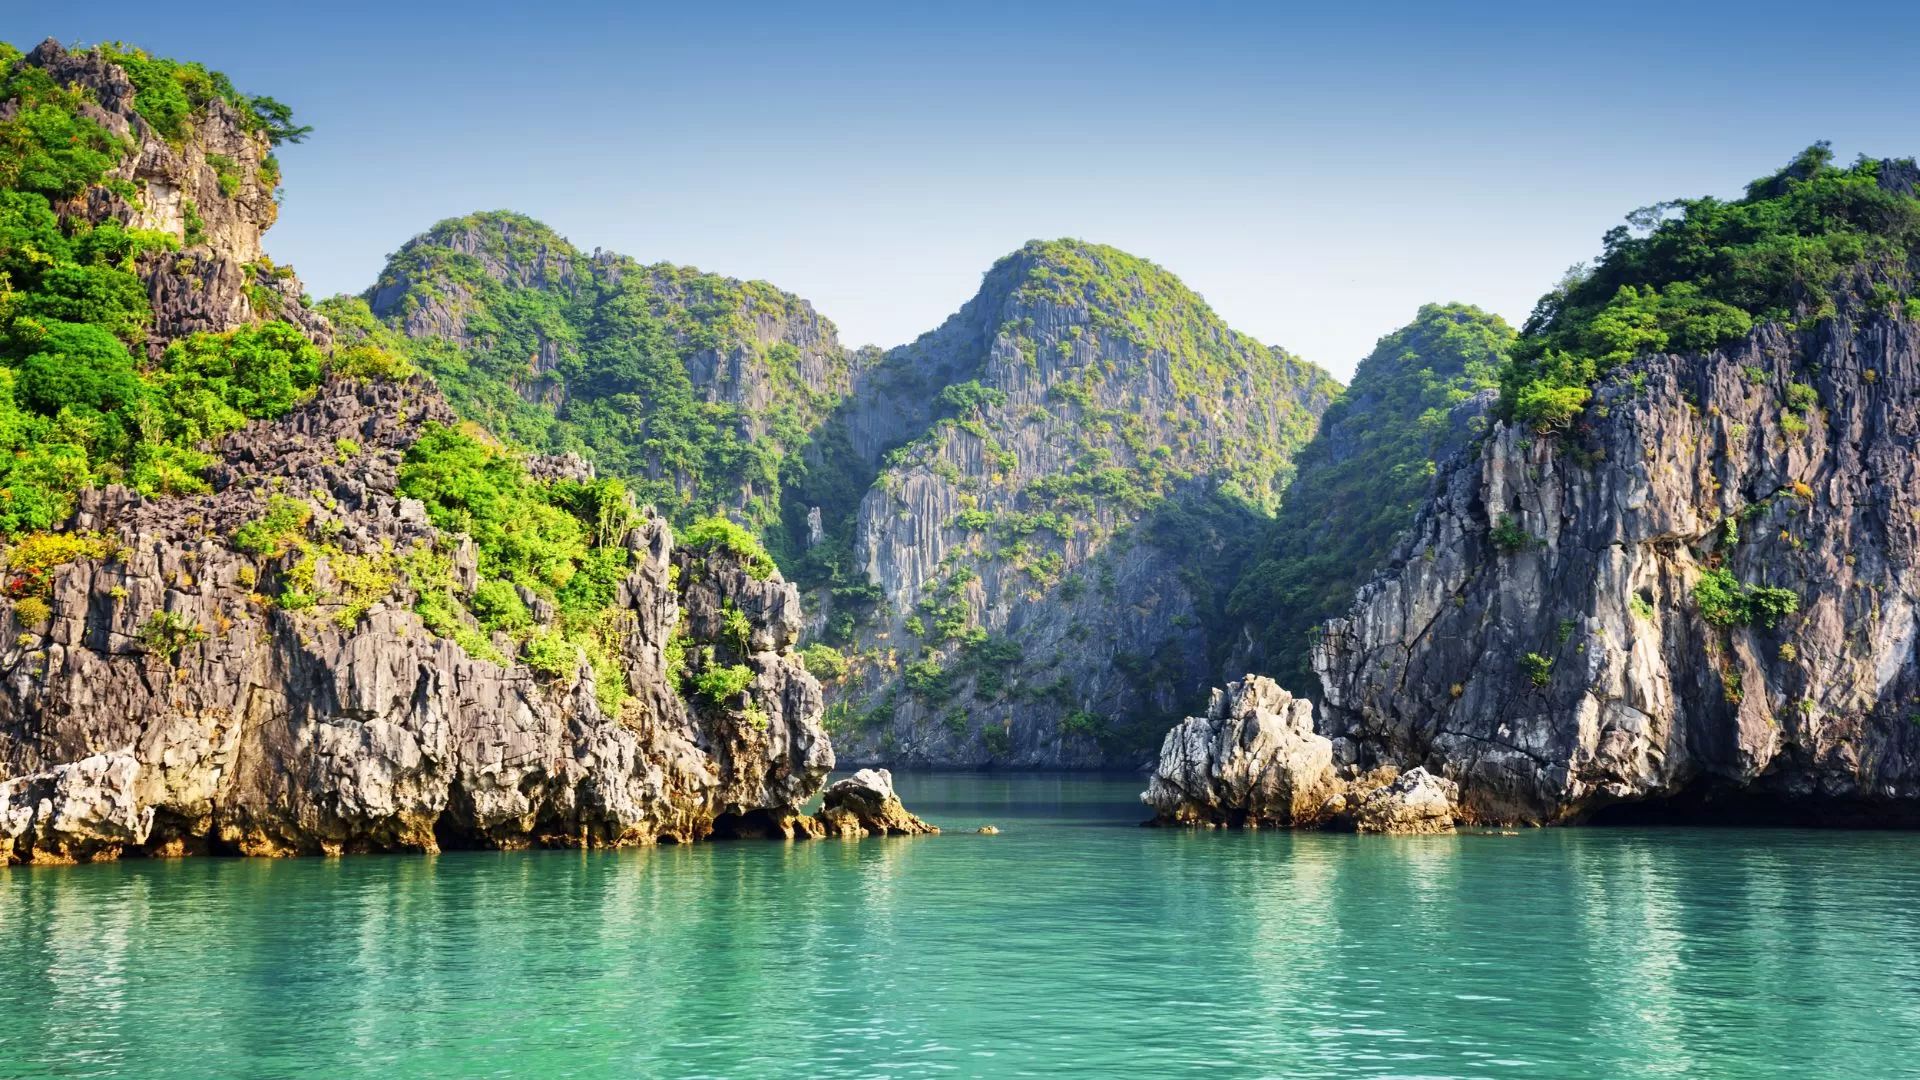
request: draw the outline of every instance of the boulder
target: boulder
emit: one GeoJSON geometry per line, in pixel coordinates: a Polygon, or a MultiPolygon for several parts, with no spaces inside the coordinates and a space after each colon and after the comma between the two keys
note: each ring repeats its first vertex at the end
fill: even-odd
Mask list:
{"type": "Polygon", "coordinates": [[[1459,792],[1454,782],[1432,774],[1419,766],[1400,774],[1387,784],[1374,788],[1357,799],[1346,799],[1354,829],[1359,832],[1410,834],[1446,833],[1453,829],[1455,807],[1459,792]]]}
{"type": "Polygon", "coordinates": [[[1336,785],[1331,742],[1313,731],[1313,703],[1293,696],[1267,677],[1250,675],[1223,690],[1214,690],[1206,717],[1189,717],[1165,736],[1156,770],[1141,800],[1154,809],[1157,824],[1292,826],[1317,822],[1319,809],[1336,785]]]}
{"type": "Polygon", "coordinates": [[[829,786],[823,795],[822,808],[815,817],[830,835],[857,837],[872,835],[913,835],[939,833],[938,828],[923,821],[908,811],[894,792],[890,772],[885,769],[864,769],[829,786]]]}

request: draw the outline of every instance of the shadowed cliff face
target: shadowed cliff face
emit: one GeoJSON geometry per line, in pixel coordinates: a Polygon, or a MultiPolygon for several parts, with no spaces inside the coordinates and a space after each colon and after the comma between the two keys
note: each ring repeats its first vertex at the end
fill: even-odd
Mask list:
{"type": "Polygon", "coordinates": [[[1500,424],[1481,448],[1453,460],[1391,567],[1361,589],[1351,613],[1330,623],[1313,659],[1327,695],[1324,722],[1342,764],[1422,764],[1459,782],[1465,812],[1485,822],[1575,820],[1629,800],[1698,808],[1711,798],[1798,802],[1803,816],[1920,821],[1920,671],[1916,671],[1916,538],[1920,536],[1920,484],[1914,451],[1920,416],[1920,326],[1861,300],[1864,287],[1834,316],[1800,332],[1764,327],[1743,341],[1702,357],[1655,356],[1619,370],[1599,386],[1577,429],[1564,442],[1500,424]]]}
{"type": "Polygon", "coordinates": [[[1412,323],[1384,337],[1357,368],[1350,386],[1322,417],[1315,436],[1298,456],[1299,472],[1272,524],[1262,530],[1253,557],[1233,588],[1228,613],[1245,628],[1221,675],[1264,670],[1300,694],[1318,693],[1308,654],[1319,623],[1347,609],[1355,589],[1380,567],[1429,495],[1436,465],[1485,431],[1496,373],[1515,337],[1503,319],[1467,305],[1423,305],[1412,323]]]}

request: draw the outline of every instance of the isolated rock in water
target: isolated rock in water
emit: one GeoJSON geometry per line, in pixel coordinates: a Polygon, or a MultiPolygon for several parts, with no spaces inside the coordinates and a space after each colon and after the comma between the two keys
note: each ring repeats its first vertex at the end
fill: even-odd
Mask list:
{"type": "Polygon", "coordinates": [[[145,843],[155,814],[152,806],[142,807],[134,794],[141,763],[129,752],[98,754],[39,773],[0,782],[0,866],[12,861],[16,851],[38,863],[67,863],[117,855],[123,847],[145,843]]]}
{"type": "Polygon", "coordinates": [[[1165,736],[1156,770],[1141,800],[1156,810],[1156,821],[1168,824],[1294,825],[1311,823],[1335,785],[1331,742],[1313,731],[1313,703],[1293,696],[1266,677],[1250,675],[1212,694],[1207,717],[1189,717],[1165,736]]]}
{"type": "Polygon", "coordinates": [[[1352,823],[1357,832],[1412,834],[1446,832],[1452,830],[1454,806],[1458,796],[1458,787],[1451,781],[1416,767],[1400,775],[1391,782],[1361,795],[1352,813],[1352,823]]]}
{"type": "Polygon", "coordinates": [[[939,829],[919,819],[905,808],[893,790],[890,772],[885,769],[864,769],[827,787],[817,819],[830,834],[851,837],[894,834],[907,835],[939,833],[939,829]]]}

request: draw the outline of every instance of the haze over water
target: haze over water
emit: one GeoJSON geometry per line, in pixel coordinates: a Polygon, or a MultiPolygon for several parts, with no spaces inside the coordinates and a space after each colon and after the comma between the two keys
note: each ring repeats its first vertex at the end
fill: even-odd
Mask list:
{"type": "Polygon", "coordinates": [[[1571,829],[1408,838],[1140,829],[1137,778],[907,774],[898,780],[906,804],[951,831],[936,838],[790,843],[741,842],[620,852],[544,852],[278,861],[199,859],[0,871],[0,1076],[255,1076],[1225,1076],[1424,1077],[1887,1076],[1911,1074],[1920,1039],[1920,859],[1911,834],[1667,829],[1571,829]],[[972,835],[986,821],[1004,835],[972,835]]]}

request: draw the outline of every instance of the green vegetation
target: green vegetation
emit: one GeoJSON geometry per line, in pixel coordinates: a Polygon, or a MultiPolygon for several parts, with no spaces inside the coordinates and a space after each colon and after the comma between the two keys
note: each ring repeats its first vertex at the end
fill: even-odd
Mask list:
{"type": "Polygon", "coordinates": [[[1914,260],[1920,256],[1920,199],[1880,185],[1882,163],[1863,159],[1849,167],[1837,167],[1825,142],[1806,149],[1782,170],[1748,185],[1744,197],[1730,202],[1708,197],[1661,204],[1637,211],[1603,238],[1604,250],[1592,268],[1579,267],[1538,303],[1501,378],[1501,414],[1543,433],[1566,429],[1588,401],[1592,384],[1608,371],[1648,353],[1705,351],[1735,341],[1763,322],[1796,324],[1833,314],[1851,275],[1861,270],[1887,290],[1879,306],[1903,309],[1910,298],[1914,260]]]}
{"type": "Polygon", "coordinates": [[[1488,534],[1490,542],[1503,554],[1514,554],[1534,548],[1542,543],[1541,539],[1526,531],[1513,516],[1502,514],[1491,526],[1488,534]]]}
{"type": "Polygon", "coordinates": [[[1550,658],[1530,651],[1521,658],[1521,666],[1531,683],[1538,688],[1544,688],[1550,684],[1554,661],[1550,658]]]}
{"type": "Polygon", "coordinates": [[[823,682],[830,682],[844,677],[849,670],[847,661],[841,652],[828,645],[816,642],[808,645],[801,652],[801,658],[808,672],[823,682]]]}
{"type": "Polygon", "coordinates": [[[715,515],[701,519],[681,531],[678,536],[679,545],[691,549],[704,549],[724,551],[740,559],[751,577],[762,580],[771,576],[776,567],[757,538],[745,528],[722,516],[715,515]]]}
{"type": "Polygon", "coordinates": [[[711,668],[695,678],[695,686],[699,694],[716,705],[732,705],[746,690],[754,678],[753,670],[744,665],[736,664],[727,666],[711,668]]]}
{"type": "Polygon", "coordinates": [[[188,125],[215,99],[225,100],[239,116],[244,129],[266,136],[271,144],[302,142],[312,128],[293,125],[291,110],[269,97],[251,97],[239,93],[225,75],[193,62],[184,63],[152,56],[142,50],[114,42],[99,47],[108,60],[124,70],[135,87],[134,110],[164,138],[176,144],[185,138],[188,125]]]}
{"type": "Polygon", "coordinates": [[[1265,669],[1288,688],[1305,694],[1319,685],[1308,664],[1309,633],[1322,621],[1346,610],[1359,583],[1383,563],[1398,535],[1411,524],[1435,473],[1435,462],[1473,433],[1456,429],[1450,410],[1479,392],[1491,389],[1516,335],[1501,319],[1467,305],[1423,306],[1412,324],[1385,337],[1358,367],[1351,387],[1323,415],[1319,435],[1298,455],[1298,473],[1252,564],[1232,587],[1226,610],[1255,636],[1266,656],[1265,669]]]}
{"type": "MultiPolygon", "coordinates": [[[[139,255],[177,248],[175,237],[58,215],[53,204],[98,183],[133,148],[85,116],[85,92],[57,86],[45,71],[26,64],[16,50],[0,48],[0,98],[14,102],[16,113],[0,123],[0,370],[0,534],[52,529],[69,515],[79,489],[120,482],[150,496],[204,491],[200,473],[212,460],[198,447],[254,419],[282,416],[312,391],[319,380],[322,356],[298,331],[282,322],[246,327],[222,335],[200,334],[172,343],[158,362],[147,363],[143,347],[152,318],[145,287],[133,270],[139,255]]],[[[138,89],[136,105],[159,132],[178,134],[216,96],[250,114],[250,105],[218,74],[111,46],[105,55],[128,70],[138,89]]]]}
{"type": "Polygon", "coordinates": [[[1771,628],[1783,617],[1798,610],[1799,596],[1789,589],[1752,585],[1740,582],[1728,569],[1716,569],[1705,572],[1695,587],[1694,599],[1697,610],[1707,622],[1724,627],[1757,623],[1771,628]]]}
{"type": "MultiPolygon", "coordinates": [[[[758,326],[766,318],[796,324],[814,318],[798,299],[760,282],[742,282],[667,264],[644,266],[623,257],[584,254],[544,225],[515,213],[491,212],[441,222],[403,247],[360,303],[379,301],[378,319],[397,327],[412,313],[432,312],[431,331],[415,338],[391,337],[410,361],[433,375],[459,414],[538,452],[583,453],[681,526],[729,510],[781,555],[793,551],[783,513],[785,489],[804,481],[824,451],[814,445],[848,378],[845,355],[829,355],[829,387],[810,385],[801,376],[801,353],[789,342],[762,343],[758,326]],[[775,385],[776,401],[762,411],[728,401],[733,361],[775,385]]],[[[341,297],[327,310],[360,311],[355,302],[341,297]]]]}
{"type": "Polygon", "coordinates": [[[209,636],[205,630],[172,611],[155,611],[136,632],[135,638],[146,650],[171,664],[180,652],[189,645],[207,640],[209,636]]]}
{"type": "Polygon", "coordinates": [[[583,657],[591,664],[603,710],[616,715],[627,691],[619,657],[626,629],[613,605],[630,556],[622,541],[635,516],[625,485],[617,480],[538,482],[528,475],[520,455],[474,425],[427,425],[408,451],[400,470],[399,493],[423,501],[430,521],[442,531],[471,535],[479,551],[480,584],[464,600],[445,585],[422,590],[418,610],[438,634],[459,638],[453,629],[468,624],[461,609],[484,631],[506,633],[519,644],[525,662],[551,679],[569,676],[583,657]],[[558,616],[552,626],[534,626],[521,589],[553,604],[558,616]]]}

